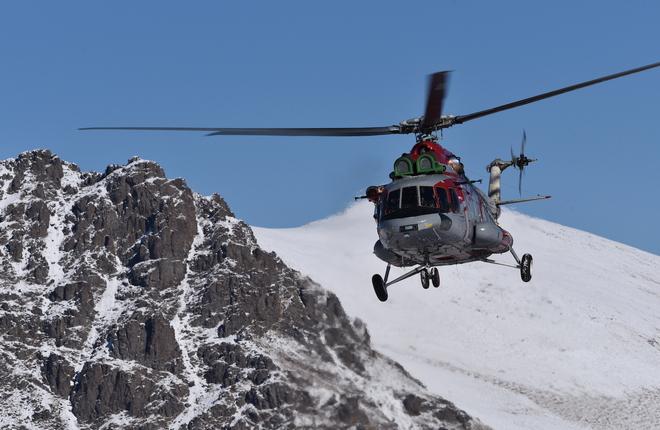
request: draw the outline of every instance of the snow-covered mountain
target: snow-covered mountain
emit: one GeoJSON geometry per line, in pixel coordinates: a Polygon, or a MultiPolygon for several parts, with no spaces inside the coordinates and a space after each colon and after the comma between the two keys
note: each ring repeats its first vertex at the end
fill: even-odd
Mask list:
{"type": "MultiPolygon", "coordinates": [[[[370,281],[372,273],[383,273],[385,265],[371,253],[377,237],[370,204],[362,201],[336,216],[294,229],[253,229],[261,247],[276,251],[288,265],[311,277],[339,296],[349,316],[365,320],[376,349],[398,361],[433,392],[450,399],[469,413],[479,417],[497,430],[550,429],[660,429],[660,257],[577,230],[505,210],[500,223],[514,235],[517,253],[530,252],[534,257],[533,281],[522,283],[517,270],[480,263],[441,268],[441,288],[423,290],[417,277],[391,287],[388,302],[380,303],[375,296],[370,281]]],[[[510,263],[511,256],[505,254],[498,260],[510,263]]],[[[404,270],[393,268],[393,277],[404,270]]],[[[637,222],[631,216],[621,222],[637,222]]]]}
{"type": "Polygon", "coordinates": [[[168,180],[157,163],[136,159],[123,166],[111,166],[103,173],[86,173],[46,151],[32,151],[0,163],[0,429],[132,429],[365,428],[434,428],[474,430],[487,428],[412,378],[400,365],[371,348],[369,334],[361,321],[348,318],[336,296],[285,265],[276,255],[260,250],[249,226],[236,219],[220,196],[196,196],[181,179],[168,180]]]}

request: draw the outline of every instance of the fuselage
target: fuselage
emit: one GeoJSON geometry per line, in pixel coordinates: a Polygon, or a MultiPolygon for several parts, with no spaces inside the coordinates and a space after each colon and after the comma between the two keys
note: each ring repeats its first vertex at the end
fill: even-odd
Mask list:
{"type": "MultiPolygon", "coordinates": [[[[374,248],[375,255],[394,266],[406,266],[420,264],[433,266],[464,263],[483,259],[494,253],[507,252],[512,244],[512,237],[496,223],[497,206],[464,176],[460,162],[450,153],[436,143],[425,142],[426,147],[434,150],[431,155],[437,163],[435,171],[418,174],[414,170],[408,175],[400,175],[396,163],[391,182],[379,188],[377,197],[370,198],[375,204],[375,216],[379,238],[374,248]]],[[[414,154],[418,144],[409,155],[412,162],[416,162],[420,155],[428,156],[430,151],[414,154]]]]}

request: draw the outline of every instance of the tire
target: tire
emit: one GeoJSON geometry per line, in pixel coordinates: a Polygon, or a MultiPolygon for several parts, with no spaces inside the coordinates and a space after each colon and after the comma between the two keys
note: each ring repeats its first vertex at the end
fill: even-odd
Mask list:
{"type": "Polygon", "coordinates": [[[428,289],[430,284],[429,279],[429,274],[428,270],[425,269],[420,272],[420,277],[422,286],[424,289],[428,289]]]}
{"type": "Polygon", "coordinates": [[[434,287],[437,288],[440,286],[440,277],[438,269],[434,267],[434,268],[431,269],[431,273],[430,278],[431,276],[431,281],[434,287]]]}
{"type": "Polygon", "coordinates": [[[376,295],[381,302],[385,302],[388,298],[387,290],[384,284],[383,278],[378,274],[372,275],[372,284],[376,295]]]}
{"type": "Polygon", "coordinates": [[[524,254],[522,257],[520,266],[521,278],[524,282],[529,282],[532,277],[532,269],[533,259],[530,254],[524,254]]]}

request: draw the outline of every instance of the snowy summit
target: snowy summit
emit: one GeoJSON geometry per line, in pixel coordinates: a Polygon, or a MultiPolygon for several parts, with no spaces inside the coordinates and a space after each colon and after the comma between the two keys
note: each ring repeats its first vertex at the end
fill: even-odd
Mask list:
{"type": "MultiPolygon", "coordinates": [[[[253,229],[261,246],[278,253],[288,265],[309,276],[339,296],[349,315],[366,321],[376,349],[398,361],[433,392],[446,397],[496,429],[654,429],[660,425],[660,269],[660,257],[577,230],[507,210],[499,222],[514,235],[516,249],[534,254],[534,277],[529,284],[522,283],[517,271],[481,262],[441,268],[441,288],[423,290],[417,276],[391,288],[388,303],[378,302],[370,283],[371,274],[383,272],[385,265],[371,253],[377,238],[369,202],[356,203],[341,214],[294,229],[253,229]]],[[[390,276],[404,273],[401,268],[390,276]]]]}

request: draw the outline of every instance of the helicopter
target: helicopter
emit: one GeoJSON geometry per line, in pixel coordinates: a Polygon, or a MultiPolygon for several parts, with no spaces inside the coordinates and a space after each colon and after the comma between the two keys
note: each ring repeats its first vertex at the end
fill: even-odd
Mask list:
{"type": "Polygon", "coordinates": [[[439,143],[438,131],[476,119],[607,81],[659,67],[660,61],[640,67],[604,76],[465,115],[443,115],[443,109],[450,71],[437,72],[429,76],[425,110],[423,115],[388,126],[377,127],[321,128],[230,128],[208,127],[85,127],[78,130],[175,131],[189,131],[206,132],[208,136],[237,135],[264,136],[365,136],[414,134],[416,139],[413,147],[394,161],[389,183],[368,187],[364,195],[355,199],[367,199],[374,204],[374,217],[379,238],[374,245],[373,253],[387,264],[384,275],[376,274],[372,275],[372,286],[378,299],[383,302],[388,299],[388,287],[418,274],[423,288],[440,287],[439,266],[479,262],[501,265],[519,270],[522,282],[529,282],[532,277],[533,256],[527,252],[519,257],[513,248],[513,237],[498,222],[502,205],[549,199],[548,195],[508,200],[501,200],[501,173],[509,167],[519,170],[518,187],[520,193],[524,169],[535,160],[525,156],[526,134],[523,130],[520,154],[516,155],[512,152],[509,160],[495,159],[487,167],[489,181],[487,194],[474,185],[481,180],[474,181],[467,178],[461,159],[439,143]],[[492,254],[510,253],[516,264],[506,264],[491,259],[492,254]],[[390,267],[414,267],[395,279],[389,281],[390,267]]]}

